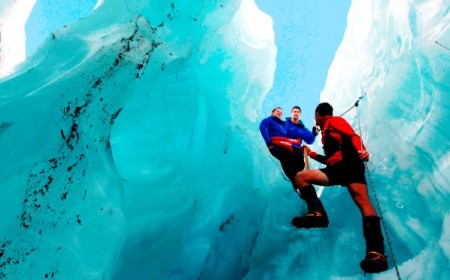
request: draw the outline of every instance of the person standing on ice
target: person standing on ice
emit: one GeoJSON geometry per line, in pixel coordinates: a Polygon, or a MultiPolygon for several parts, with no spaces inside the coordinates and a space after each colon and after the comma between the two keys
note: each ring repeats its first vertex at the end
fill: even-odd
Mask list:
{"type": "Polygon", "coordinates": [[[294,106],[291,110],[291,116],[284,121],[281,119],[282,115],[282,109],[279,107],[274,108],[271,115],[260,122],[260,131],[271,154],[280,161],[283,171],[290,181],[295,190],[295,177],[298,172],[304,169],[304,156],[301,147],[302,140],[309,144],[314,142],[315,136],[308,130],[305,127],[300,119],[301,111],[300,106],[294,106]]]}
{"type": "Polygon", "coordinates": [[[320,155],[305,146],[307,154],[313,159],[321,163],[326,164],[326,168],[300,171],[296,174],[295,183],[300,196],[307,203],[308,211],[304,216],[294,217],[291,223],[297,228],[313,228],[328,227],[329,220],[322,203],[317,196],[313,183],[324,186],[342,185],[347,187],[353,200],[363,215],[363,233],[366,243],[366,257],[359,263],[364,272],[373,273],[384,271],[388,268],[387,262],[384,252],[384,240],[381,229],[379,217],[369,198],[365,176],[365,166],[363,161],[369,161],[369,154],[362,142],[360,136],[356,134],[350,124],[341,117],[333,116],[333,107],[328,103],[321,103],[316,107],[315,114],[316,123],[321,129],[322,142],[325,155],[320,155]]]}

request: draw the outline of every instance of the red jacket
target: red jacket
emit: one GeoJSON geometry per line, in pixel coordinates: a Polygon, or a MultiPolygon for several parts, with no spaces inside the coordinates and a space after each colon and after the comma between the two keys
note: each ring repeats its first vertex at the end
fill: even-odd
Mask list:
{"type": "Polygon", "coordinates": [[[344,119],[338,116],[331,116],[325,119],[322,129],[322,140],[325,156],[312,152],[310,157],[320,162],[328,165],[332,165],[342,160],[353,162],[356,161],[360,161],[358,151],[366,150],[359,135],[357,135],[349,123],[344,119]]]}

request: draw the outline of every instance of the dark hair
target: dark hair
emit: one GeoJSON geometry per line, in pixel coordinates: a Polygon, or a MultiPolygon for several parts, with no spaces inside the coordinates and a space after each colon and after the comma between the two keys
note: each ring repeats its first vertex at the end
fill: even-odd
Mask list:
{"type": "Polygon", "coordinates": [[[329,103],[325,102],[323,102],[318,105],[315,110],[315,113],[317,113],[321,116],[333,116],[333,108],[329,103]]]}
{"type": "Polygon", "coordinates": [[[275,107],[272,111],[273,114],[274,112],[274,111],[278,109],[283,109],[280,107],[275,107]]]}
{"type": "Polygon", "coordinates": [[[298,106],[293,106],[291,110],[291,113],[294,109],[298,109],[301,113],[301,108],[298,106]]]}

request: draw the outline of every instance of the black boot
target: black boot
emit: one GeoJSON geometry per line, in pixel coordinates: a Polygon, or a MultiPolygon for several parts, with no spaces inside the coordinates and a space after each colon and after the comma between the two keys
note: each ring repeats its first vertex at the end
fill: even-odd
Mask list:
{"type": "Polygon", "coordinates": [[[292,221],[292,225],[298,228],[309,228],[328,227],[329,220],[325,211],[322,203],[318,197],[314,188],[312,185],[308,185],[299,189],[300,196],[306,203],[308,208],[308,212],[304,216],[294,217],[292,221]]]}
{"type": "Polygon", "coordinates": [[[365,259],[361,261],[360,265],[363,271],[367,273],[375,273],[385,271],[388,269],[388,266],[386,258],[384,255],[384,239],[381,230],[380,222],[380,218],[376,216],[368,216],[363,218],[363,231],[364,237],[366,241],[366,255],[365,259]]]}

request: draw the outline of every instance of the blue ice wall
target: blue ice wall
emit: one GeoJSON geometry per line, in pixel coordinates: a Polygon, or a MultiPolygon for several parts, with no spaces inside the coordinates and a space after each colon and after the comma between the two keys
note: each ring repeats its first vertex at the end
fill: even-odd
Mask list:
{"type": "MultiPolygon", "coordinates": [[[[362,95],[358,116],[355,109],[345,116],[360,131],[372,155],[369,167],[377,202],[384,220],[390,271],[364,277],[358,265],[365,252],[360,215],[343,187],[319,189],[330,218],[329,229],[297,230],[289,225],[291,218],[306,209],[282,174],[279,165],[269,154],[259,134],[257,121],[265,96],[272,86],[276,54],[270,18],[260,13],[251,0],[209,1],[197,4],[192,1],[148,2],[110,0],[105,2],[90,16],[55,32],[39,51],[0,83],[0,238],[0,276],[5,279],[359,279],[444,279],[450,272],[448,147],[446,123],[449,113],[449,3],[445,1],[352,1],[346,33],[333,61],[321,99],[333,103],[337,114],[344,112],[362,95]]],[[[321,150],[317,140],[312,148],[321,150]]]]}
{"type": "Polygon", "coordinates": [[[25,25],[26,41],[26,57],[32,56],[39,47],[41,42],[45,40],[50,35],[51,31],[58,29],[68,24],[76,21],[92,13],[93,10],[98,0],[80,0],[76,1],[56,0],[49,1],[47,0],[36,0],[30,15],[25,25]]]}
{"type": "MultiPolygon", "coordinates": [[[[345,115],[363,136],[372,156],[368,165],[374,189],[370,193],[380,206],[390,244],[390,261],[392,266],[397,263],[399,273],[402,279],[443,279],[450,274],[450,246],[449,231],[450,213],[449,140],[448,120],[450,116],[449,102],[450,82],[450,12],[450,3],[446,1],[381,1],[376,4],[362,1],[354,1],[349,12],[346,34],[330,68],[326,86],[322,92],[321,100],[333,103],[337,114],[343,113],[362,97],[360,105],[345,115]]],[[[392,279],[398,275],[386,273],[386,279],[392,279]]]]}
{"type": "Polygon", "coordinates": [[[10,279],[42,278],[75,279],[139,279],[190,278],[198,275],[230,277],[243,277],[248,270],[250,254],[256,242],[258,225],[264,212],[259,211],[266,203],[260,178],[262,170],[254,167],[262,151],[254,121],[265,93],[270,87],[275,65],[275,51],[272,36],[242,27],[250,15],[263,20],[256,23],[271,27],[270,18],[260,14],[254,5],[241,5],[240,1],[193,4],[189,1],[140,3],[116,1],[107,1],[92,16],[57,31],[39,52],[1,83],[1,179],[2,210],[1,215],[1,276],[10,279]]]}

